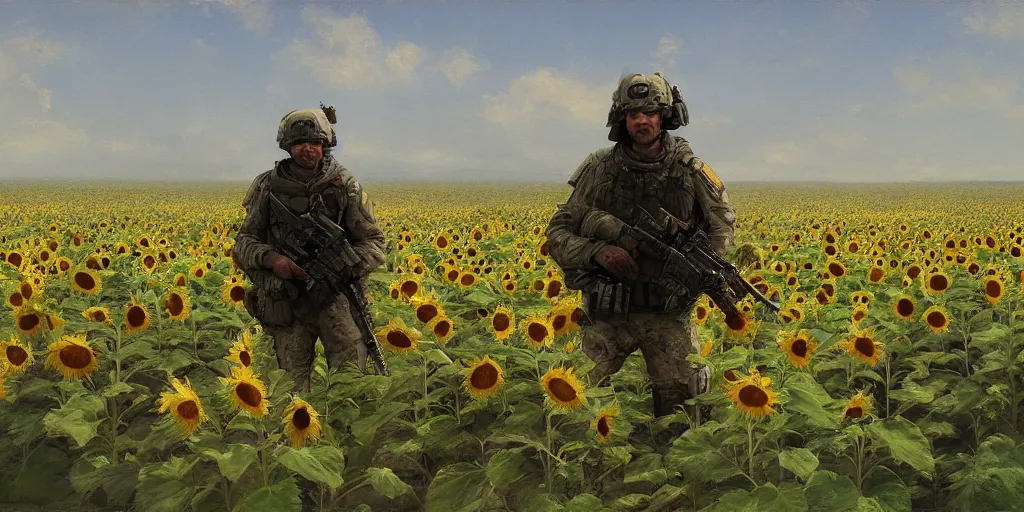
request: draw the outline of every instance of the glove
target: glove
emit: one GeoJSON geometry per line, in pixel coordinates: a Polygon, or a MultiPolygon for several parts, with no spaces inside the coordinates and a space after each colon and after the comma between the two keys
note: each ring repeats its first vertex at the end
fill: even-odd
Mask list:
{"type": "Polygon", "coordinates": [[[614,245],[609,245],[602,248],[594,257],[596,263],[622,281],[636,279],[639,273],[639,269],[635,261],[628,251],[622,248],[614,245]]]}
{"type": "Polygon", "coordinates": [[[266,263],[273,271],[276,276],[283,280],[288,280],[296,278],[308,281],[309,277],[304,270],[288,257],[275,252],[269,252],[265,258],[266,263]]]}

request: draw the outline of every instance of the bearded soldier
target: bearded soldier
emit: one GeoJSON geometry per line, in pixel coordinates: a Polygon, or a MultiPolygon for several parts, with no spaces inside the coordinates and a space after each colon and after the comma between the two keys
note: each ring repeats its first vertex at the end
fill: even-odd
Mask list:
{"type": "Polygon", "coordinates": [[[607,124],[614,145],[589,154],[572,174],[568,182],[574,189],[566,203],[559,205],[546,230],[550,255],[565,273],[567,288],[583,291],[583,306],[586,313],[582,349],[596,365],[589,373],[591,385],[604,385],[633,351],[642,350],[653,385],[653,410],[656,418],[670,414],[685,401],[708,390],[709,374],[707,367],[697,368],[685,359],[700,348],[691,316],[697,297],[668,294],[657,280],[661,262],[637,251],[637,242],[623,232],[624,222],[630,222],[637,206],[656,213],[660,207],[687,225],[673,224],[673,231],[698,225],[707,233],[716,252],[723,257],[733,241],[735,215],[723,185],[710,167],[694,154],[686,140],[666,132],[688,124],[688,114],[679,92],[660,73],[623,75],[614,91],[607,124]]]}
{"type": "Polygon", "coordinates": [[[342,227],[360,262],[346,270],[345,278],[359,282],[358,289],[366,290],[361,280],[384,262],[385,237],[374,216],[372,203],[358,182],[329,152],[338,142],[332,125],[334,112],[332,108],[294,110],[281,120],[277,136],[279,147],[291,156],[278,162],[273,168],[256,177],[243,202],[247,213],[236,239],[232,258],[254,285],[245,298],[245,307],[272,338],[279,366],[287,371],[296,384],[308,392],[317,337],[321,340],[329,367],[339,369],[354,356],[361,371],[365,371],[367,353],[348,298],[343,294],[333,297],[321,286],[306,290],[307,273],[294,261],[280,252],[281,242],[292,229],[309,229],[295,219],[315,205],[323,205],[330,220],[342,227]]]}

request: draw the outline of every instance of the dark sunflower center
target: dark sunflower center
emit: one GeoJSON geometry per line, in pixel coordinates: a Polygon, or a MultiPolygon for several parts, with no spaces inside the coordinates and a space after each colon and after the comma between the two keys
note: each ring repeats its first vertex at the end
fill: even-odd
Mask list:
{"type": "Polygon", "coordinates": [[[432,304],[424,304],[417,307],[416,312],[416,316],[419,321],[426,323],[433,319],[438,314],[438,310],[436,306],[432,304]]]}
{"type": "Polygon", "coordinates": [[[28,359],[28,352],[19,346],[10,346],[6,348],[6,356],[9,362],[15,366],[20,366],[28,359]]]}
{"type": "Polygon", "coordinates": [[[498,371],[496,367],[490,363],[486,363],[473,371],[470,377],[470,384],[472,388],[480,390],[489,389],[497,383],[498,377],[498,371]]]}
{"type": "Polygon", "coordinates": [[[242,365],[247,367],[251,366],[252,360],[250,353],[246,350],[242,350],[244,351],[239,352],[239,359],[242,365]]]}
{"type": "Polygon", "coordinates": [[[548,331],[547,327],[541,324],[537,323],[530,323],[527,330],[528,335],[531,340],[536,343],[540,343],[548,335],[548,331]]]}
{"type": "Polygon", "coordinates": [[[937,276],[932,276],[929,280],[932,289],[937,291],[941,291],[946,289],[949,285],[948,280],[945,276],[941,275],[935,275],[937,276]]]}
{"type": "Polygon", "coordinates": [[[168,311],[172,316],[176,316],[182,313],[184,309],[184,304],[183,300],[180,295],[176,293],[172,293],[169,297],[165,305],[168,311]]]}
{"type": "Polygon", "coordinates": [[[235,285],[230,289],[229,296],[233,302],[239,302],[243,301],[245,293],[245,288],[239,285],[235,285]]]}
{"type": "Polygon", "coordinates": [[[408,348],[412,346],[412,341],[408,335],[401,331],[390,331],[386,337],[388,343],[397,348],[408,348]]]}
{"type": "Polygon", "coordinates": [[[597,430],[599,434],[603,437],[607,437],[609,435],[611,427],[610,426],[610,418],[607,416],[603,416],[598,419],[597,425],[597,430]]]}
{"type": "Polygon", "coordinates": [[[726,325],[731,329],[735,331],[739,331],[746,327],[747,322],[744,316],[740,314],[734,312],[727,315],[725,321],[726,325]]]}
{"type": "Polygon", "coordinates": [[[946,320],[944,315],[940,312],[933,312],[929,313],[926,320],[929,325],[936,328],[940,328],[946,325],[946,320]]]}
{"type": "Polygon", "coordinates": [[[402,293],[408,296],[412,296],[415,295],[419,288],[417,283],[414,281],[406,281],[402,283],[401,288],[402,293]]]}
{"type": "Polygon", "coordinates": [[[305,407],[303,407],[296,410],[292,416],[292,424],[297,430],[304,431],[311,425],[311,417],[308,411],[305,407]]]}
{"type": "Polygon", "coordinates": [[[563,402],[568,402],[576,399],[577,395],[576,390],[567,382],[563,379],[559,378],[554,378],[548,383],[548,388],[553,396],[554,396],[563,402]]]}
{"type": "Polygon", "coordinates": [[[871,357],[875,354],[875,349],[874,342],[870,338],[862,337],[857,337],[854,343],[854,348],[860,353],[867,357],[871,357]]]}
{"type": "Polygon", "coordinates": [[[198,418],[199,414],[199,408],[195,402],[191,400],[188,400],[178,405],[177,412],[180,417],[185,420],[194,420],[198,418]]]}
{"type": "Polygon", "coordinates": [[[558,296],[561,290],[562,284],[558,281],[550,281],[547,292],[547,297],[552,298],[558,296]]]}
{"type": "Polygon", "coordinates": [[[77,345],[70,345],[63,348],[59,351],[59,358],[62,364],[67,367],[76,370],[80,370],[85,368],[92,362],[92,356],[91,352],[88,348],[77,345]]]}
{"type": "Polygon", "coordinates": [[[852,419],[858,418],[862,417],[864,413],[863,408],[859,406],[855,406],[848,409],[845,416],[852,419]]]}
{"type": "Polygon", "coordinates": [[[993,280],[987,282],[985,287],[986,293],[989,297],[996,298],[1001,296],[1002,290],[1001,284],[997,281],[993,280]]]}
{"type": "Polygon", "coordinates": [[[18,325],[21,330],[25,331],[29,331],[35,328],[40,324],[41,320],[38,314],[34,313],[29,314],[18,318],[18,325]]]}
{"type": "Polygon", "coordinates": [[[146,314],[142,307],[137,305],[132,305],[129,309],[126,316],[129,326],[134,327],[139,327],[143,325],[145,320],[146,314]]]}
{"type": "Polygon", "coordinates": [[[567,320],[566,316],[563,314],[557,314],[552,320],[552,326],[556,331],[561,329],[564,327],[567,320]]]}
{"type": "Polygon", "coordinates": [[[106,321],[106,316],[104,312],[102,311],[94,311],[92,314],[92,318],[93,320],[98,322],[102,322],[106,321]]]}
{"type": "Polygon", "coordinates": [[[450,332],[451,324],[447,321],[440,321],[435,325],[434,330],[435,335],[442,337],[446,336],[450,332]]]}
{"type": "Polygon", "coordinates": [[[897,311],[901,316],[908,317],[912,315],[914,311],[914,304],[911,300],[906,298],[901,298],[897,303],[897,311]]]}
{"type": "Polygon", "coordinates": [[[242,382],[237,385],[235,389],[235,393],[239,400],[248,406],[253,407],[258,407],[262,402],[263,397],[259,390],[254,386],[248,383],[242,382]]]}
{"type": "Polygon", "coordinates": [[[792,353],[798,357],[802,358],[806,357],[808,350],[807,340],[802,339],[798,339],[793,342],[791,349],[792,353]]]}
{"type": "Polygon", "coordinates": [[[750,407],[761,407],[767,404],[769,400],[768,394],[757,386],[748,384],[741,389],[738,394],[738,398],[743,405],[750,407]]]}
{"type": "Polygon", "coordinates": [[[492,319],[492,326],[496,332],[504,332],[508,328],[510,324],[510,320],[508,316],[504,313],[496,313],[492,319]]]}

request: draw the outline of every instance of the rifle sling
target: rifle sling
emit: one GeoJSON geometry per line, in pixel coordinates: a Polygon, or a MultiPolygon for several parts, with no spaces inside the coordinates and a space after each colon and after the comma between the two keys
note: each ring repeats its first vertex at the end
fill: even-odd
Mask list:
{"type": "Polygon", "coordinates": [[[279,200],[273,192],[268,190],[268,194],[275,212],[276,212],[290,224],[299,228],[306,229],[310,227],[310,223],[297,215],[288,208],[284,203],[279,200]]]}

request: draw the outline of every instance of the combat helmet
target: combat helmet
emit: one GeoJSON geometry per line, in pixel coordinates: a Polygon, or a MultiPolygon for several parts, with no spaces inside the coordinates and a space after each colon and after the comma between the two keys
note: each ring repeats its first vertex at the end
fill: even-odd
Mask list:
{"type": "Polygon", "coordinates": [[[277,141],[281,149],[289,151],[292,146],[298,143],[308,141],[318,141],[322,143],[325,149],[337,146],[337,138],[332,126],[336,121],[334,108],[321,105],[321,109],[304,109],[292,111],[283,117],[280,123],[277,136],[277,141]]]}
{"type": "Polygon", "coordinates": [[[608,139],[617,142],[626,138],[625,125],[624,121],[628,112],[635,111],[660,111],[662,115],[662,130],[674,130],[689,123],[688,111],[677,87],[671,85],[658,71],[650,75],[636,74],[626,74],[621,77],[612,96],[612,105],[608,115],[607,127],[610,127],[608,139]]]}

